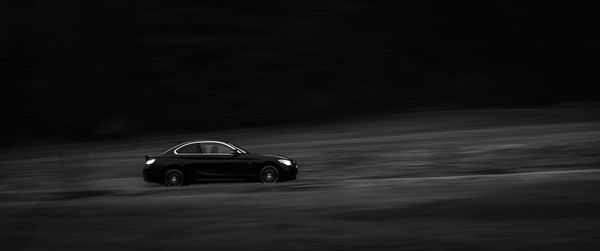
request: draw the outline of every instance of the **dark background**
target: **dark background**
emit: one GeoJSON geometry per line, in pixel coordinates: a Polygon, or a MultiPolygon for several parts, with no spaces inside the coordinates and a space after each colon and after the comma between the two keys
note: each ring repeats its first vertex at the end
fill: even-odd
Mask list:
{"type": "Polygon", "coordinates": [[[0,83],[3,145],[13,145],[25,138],[43,137],[82,140],[128,135],[151,131],[191,131],[281,124],[374,113],[394,113],[408,109],[435,107],[521,107],[561,103],[598,101],[600,97],[595,70],[598,38],[593,35],[597,30],[597,14],[592,7],[581,3],[557,3],[529,1],[198,1],[185,3],[168,1],[3,1],[0,5],[0,83]]]}

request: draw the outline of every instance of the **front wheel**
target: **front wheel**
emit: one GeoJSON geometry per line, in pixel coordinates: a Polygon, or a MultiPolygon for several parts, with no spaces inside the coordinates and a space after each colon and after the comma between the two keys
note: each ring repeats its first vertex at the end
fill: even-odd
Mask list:
{"type": "Polygon", "coordinates": [[[266,166],[262,168],[259,174],[260,180],[263,183],[275,183],[277,182],[279,178],[279,174],[277,168],[276,168],[272,166],[266,166]]]}
{"type": "Polygon", "coordinates": [[[169,169],[165,174],[165,178],[164,182],[165,186],[171,187],[174,186],[183,186],[184,184],[184,176],[182,172],[180,170],[176,169],[169,169]]]}

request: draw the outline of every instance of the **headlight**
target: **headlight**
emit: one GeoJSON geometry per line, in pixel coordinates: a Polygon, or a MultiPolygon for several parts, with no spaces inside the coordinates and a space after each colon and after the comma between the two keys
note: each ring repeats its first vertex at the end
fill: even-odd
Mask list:
{"type": "Polygon", "coordinates": [[[277,161],[287,166],[291,166],[292,164],[293,163],[289,160],[285,159],[280,159],[277,161]]]}
{"type": "Polygon", "coordinates": [[[156,159],[149,159],[146,161],[146,165],[149,165],[154,163],[156,159]]]}

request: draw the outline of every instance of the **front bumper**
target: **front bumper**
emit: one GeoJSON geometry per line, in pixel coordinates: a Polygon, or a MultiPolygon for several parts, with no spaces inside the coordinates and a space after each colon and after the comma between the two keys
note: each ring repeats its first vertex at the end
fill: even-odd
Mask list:
{"type": "Polygon", "coordinates": [[[298,166],[297,162],[294,161],[292,166],[289,167],[288,175],[288,179],[291,180],[295,180],[297,176],[298,172],[298,166]]]}

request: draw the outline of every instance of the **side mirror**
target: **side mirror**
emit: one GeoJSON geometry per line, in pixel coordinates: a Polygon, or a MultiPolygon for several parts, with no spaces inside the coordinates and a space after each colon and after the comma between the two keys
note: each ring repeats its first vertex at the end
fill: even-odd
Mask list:
{"type": "Polygon", "coordinates": [[[241,153],[236,149],[231,149],[230,151],[230,155],[231,154],[235,156],[239,155],[241,153]]]}

